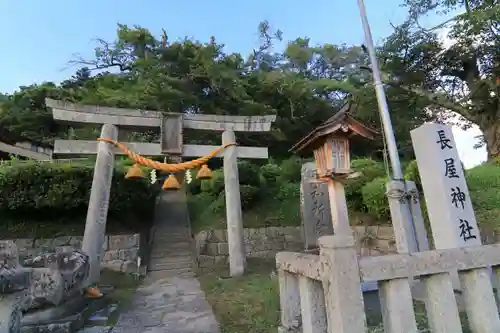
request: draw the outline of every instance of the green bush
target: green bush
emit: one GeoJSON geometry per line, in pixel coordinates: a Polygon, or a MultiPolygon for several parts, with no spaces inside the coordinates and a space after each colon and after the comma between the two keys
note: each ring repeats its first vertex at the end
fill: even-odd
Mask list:
{"type": "Polygon", "coordinates": [[[261,165],[260,172],[262,177],[267,185],[272,186],[273,186],[277,183],[282,171],[279,165],[275,164],[266,164],[262,166],[261,165]]]}
{"type": "Polygon", "coordinates": [[[242,209],[246,209],[250,207],[256,202],[259,197],[259,188],[251,185],[240,185],[240,195],[241,199],[242,209]]]}
{"type": "MultiPolygon", "coordinates": [[[[239,183],[242,185],[260,186],[260,180],[259,167],[246,161],[242,161],[238,163],[239,183]]],[[[200,187],[202,192],[206,192],[210,193],[215,196],[217,196],[224,192],[224,177],[223,168],[212,171],[212,179],[206,181],[202,181],[200,187]]]]}
{"type": "Polygon", "coordinates": [[[279,185],[279,189],[278,187],[277,192],[276,198],[280,200],[284,200],[294,198],[299,198],[300,196],[300,184],[296,183],[291,183],[287,182],[279,185]]]}
{"type": "MultiPolygon", "coordinates": [[[[32,217],[70,215],[79,210],[85,211],[88,204],[94,169],[94,164],[82,162],[64,163],[43,163],[20,161],[6,164],[0,166],[0,210],[11,215],[32,215],[32,217]]],[[[142,214],[149,211],[153,207],[156,191],[149,185],[147,180],[141,181],[133,181],[123,179],[127,169],[117,162],[113,177],[109,208],[109,214],[127,214],[131,212],[142,214]]]]}
{"type": "Polygon", "coordinates": [[[373,180],[362,187],[362,192],[363,202],[367,209],[368,213],[369,213],[378,219],[389,220],[390,218],[390,213],[388,200],[385,194],[386,192],[386,185],[387,181],[388,181],[386,177],[380,177],[373,180]]]}
{"type": "Polygon", "coordinates": [[[212,201],[209,205],[206,206],[208,211],[217,214],[225,214],[225,192],[221,192],[218,196],[214,197],[212,201]]]}
{"type": "Polygon", "coordinates": [[[363,202],[362,188],[366,184],[379,177],[383,177],[386,172],[384,168],[384,163],[370,159],[356,159],[351,161],[351,167],[354,171],[363,173],[359,177],[352,179],[346,181],[345,187],[346,199],[350,208],[361,211],[365,210],[366,208],[363,202]]]}
{"type": "Polygon", "coordinates": [[[419,186],[421,185],[421,182],[418,168],[417,161],[416,160],[412,160],[406,167],[404,171],[404,175],[405,179],[410,180],[414,182],[419,186]]]}
{"type": "Polygon", "coordinates": [[[301,178],[301,169],[304,162],[303,160],[294,156],[290,158],[285,160],[281,164],[281,172],[280,181],[285,182],[300,182],[301,178]]]}
{"type": "Polygon", "coordinates": [[[219,195],[220,193],[224,191],[224,177],[223,170],[220,169],[212,171],[212,178],[209,180],[205,180],[201,181],[201,191],[210,193],[215,196],[219,195]]]}
{"type": "Polygon", "coordinates": [[[260,181],[259,168],[258,166],[247,161],[240,161],[238,163],[239,183],[242,185],[260,186],[260,181]]]}

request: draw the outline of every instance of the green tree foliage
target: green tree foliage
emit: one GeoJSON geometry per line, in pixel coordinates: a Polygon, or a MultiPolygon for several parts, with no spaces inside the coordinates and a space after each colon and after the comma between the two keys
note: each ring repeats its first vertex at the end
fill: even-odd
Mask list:
{"type": "Polygon", "coordinates": [[[409,19],[403,24],[396,28],[395,32],[389,37],[381,51],[386,82],[401,94],[412,96],[423,105],[429,105],[425,110],[442,121],[459,123],[466,128],[473,124],[478,125],[484,135],[479,144],[486,144],[489,159],[500,155],[500,51],[500,8],[498,1],[462,0],[455,1],[441,0],[404,0],[405,5],[409,13],[409,19]],[[456,14],[451,18],[430,29],[423,28],[418,22],[428,14],[456,14]],[[448,40],[443,40],[443,34],[448,40]]]}
{"type": "MultiPolygon", "coordinates": [[[[224,46],[213,37],[206,43],[188,39],[170,42],[166,31],[158,39],[145,28],[118,25],[116,41],[98,40],[94,59],[76,59],[72,62],[81,67],[72,77],[57,85],[50,83],[22,87],[2,105],[1,125],[33,139],[50,142],[56,137],[79,139],[88,139],[98,137],[99,129],[94,126],[67,127],[54,122],[44,104],[45,97],[80,103],[108,106],[206,114],[251,115],[275,114],[277,119],[272,131],[267,135],[238,134],[238,141],[243,145],[268,146],[272,156],[280,160],[289,156],[288,149],[303,136],[338,110],[349,98],[355,105],[352,111],[356,117],[375,128],[380,128],[375,97],[368,73],[360,68],[367,64],[367,57],[360,47],[328,44],[311,45],[309,38],[297,38],[289,42],[283,52],[275,52],[272,46],[283,38],[282,33],[271,28],[268,22],[259,24],[260,45],[246,58],[240,54],[224,52],[224,46]]],[[[408,129],[428,119],[414,98],[389,89],[388,94],[396,132],[403,157],[412,157],[408,129]]],[[[353,145],[353,154],[380,158],[383,145],[378,137],[374,142],[353,145]]],[[[216,134],[185,131],[186,141],[192,143],[219,144],[220,139],[216,134]]],[[[155,134],[121,133],[139,141],[155,140],[155,134]]]]}

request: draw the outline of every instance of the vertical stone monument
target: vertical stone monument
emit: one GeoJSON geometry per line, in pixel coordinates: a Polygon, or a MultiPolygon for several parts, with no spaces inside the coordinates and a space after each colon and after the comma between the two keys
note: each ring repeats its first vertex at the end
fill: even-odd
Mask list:
{"type": "Polygon", "coordinates": [[[332,219],[331,215],[327,184],[326,182],[321,182],[316,180],[316,167],[314,162],[309,162],[302,165],[301,174],[301,185],[300,189],[301,201],[301,212],[303,239],[306,251],[318,248],[317,239],[322,236],[334,234],[332,219]]]}
{"type": "MultiPolygon", "coordinates": [[[[464,172],[453,135],[451,126],[433,123],[427,123],[411,131],[411,136],[427,207],[435,248],[439,250],[482,245],[481,239],[464,172]]],[[[457,272],[451,272],[454,289],[460,289],[460,282],[457,272]]]]}
{"type": "Polygon", "coordinates": [[[481,239],[467,185],[455,141],[452,133],[451,126],[429,123],[411,131],[411,135],[427,206],[434,242],[436,249],[446,249],[481,245],[481,239]]]}

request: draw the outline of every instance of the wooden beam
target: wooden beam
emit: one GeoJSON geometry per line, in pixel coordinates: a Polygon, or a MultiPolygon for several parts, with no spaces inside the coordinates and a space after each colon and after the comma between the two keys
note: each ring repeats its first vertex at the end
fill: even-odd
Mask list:
{"type": "MultiPolygon", "coordinates": [[[[54,154],[61,155],[92,155],[97,153],[97,141],[71,140],[56,140],[54,146],[54,154]]],[[[158,143],[146,143],[124,142],[124,144],[137,154],[148,156],[163,156],[161,149],[161,145],[158,143]]],[[[238,158],[268,159],[268,149],[264,147],[249,147],[237,146],[238,158]]],[[[183,151],[182,156],[187,157],[198,157],[206,155],[216,150],[220,146],[202,145],[193,145],[187,144],[183,146],[183,151]]],[[[117,148],[113,148],[116,155],[123,155],[123,152],[117,148]]],[[[215,156],[218,157],[223,157],[223,151],[215,156]]]]}
{"type": "MultiPolygon", "coordinates": [[[[72,123],[87,123],[102,124],[106,123],[124,127],[161,127],[164,113],[157,111],[127,109],[75,104],[50,99],[46,99],[46,106],[52,108],[54,120],[57,120],[72,123]]],[[[222,131],[230,130],[238,132],[263,132],[270,131],[271,125],[276,119],[276,115],[256,116],[238,116],[191,114],[166,113],[164,114],[182,115],[184,128],[203,130],[222,131]]]]}

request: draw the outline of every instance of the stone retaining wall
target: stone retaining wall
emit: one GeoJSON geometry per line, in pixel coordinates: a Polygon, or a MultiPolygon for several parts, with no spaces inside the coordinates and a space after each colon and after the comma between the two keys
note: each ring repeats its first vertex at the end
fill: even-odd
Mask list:
{"type": "MultiPolygon", "coordinates": [[[[105,237],[104,250],[104,255],[101,264],[102,267],[115,271],[128,272],[135,272],[137,269],[137,262],[139,254],[140,242],[140,234],[125,234],[123,235],[110,235],[105,237]]],[[[59,246],[69,245],[80,249],[83,238],[82,236],[65,236],[51,239],[18,239],[14,240],[18,247],[21,262],[25,259],[35,256],[46,251],[52,250],[59,246]]]]}
{"type": "MultiPolygon", "coordinates": [[[[246,253],[247,257],[256,257],[273,258],[279,251],[286,251],[299,252],[304,250],[301,227],[271,227],[267,228],[250,229],[244,228],[244,240],[246,253]]],[[[369,255],[378,255],[390,253],[396,253],[394,237],[392,227],[354,227],[354,234],[359,254],[364,256],[369,255]]],[[[202,231],[195,235],[196,244],[199,261],[201,267],[208,267],[222,260],[227,260],[228,252],[227,233],[225,229],[217,230],[202,231]]]]}

